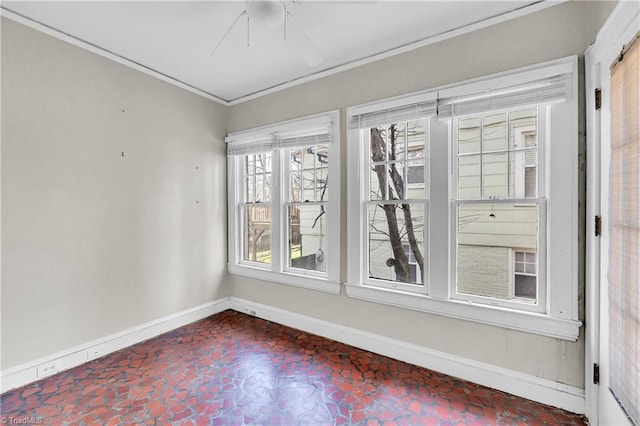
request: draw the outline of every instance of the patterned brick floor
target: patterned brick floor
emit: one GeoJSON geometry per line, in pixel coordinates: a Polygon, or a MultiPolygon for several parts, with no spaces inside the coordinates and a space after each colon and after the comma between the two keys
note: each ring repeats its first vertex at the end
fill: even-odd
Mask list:
{"type": "Polygon", "coordinates": [[[46,424],[109,424],[202,424],[237,425],[248,424],[319,425],[352,424],[379,425],[538,424],[564,425],[585,424],[582,417],[335,342],[232,311],[226,311],[78,367],[4,394],[0,398],[3,423],[15,423],[26,418],[46,424]]]}

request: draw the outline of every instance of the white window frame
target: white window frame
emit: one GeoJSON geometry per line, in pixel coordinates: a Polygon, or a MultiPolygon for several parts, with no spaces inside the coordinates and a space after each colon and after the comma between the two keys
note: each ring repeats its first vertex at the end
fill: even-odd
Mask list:
{"type": "Polygon", "coordinates": [[[264,264],[243,260],[243,216],[240,210],[244,203],[244,189],[242,179],[244,156],[229,154],[227,162],[228,198],[228,273],[299,287],[336,294],[340,294],[340,266],[341,262],[340,241],[340,115],[338,110],[323,113],[229,134],[226,139],[228,147],[240,145],[251,146],[252,141],[261,142],[273,140],[269,150],[272,154],[271,243],[271,264],[264,264]],[[281,146],[279,142],[289,135],[304,136],[307,131],[312,132],[319,127],[323,128],[327,127],[332,141],[328,146],[328,175],[334,177],[328,181],[328,198],[326,202],[326,250],[324,254],[326,271],[314,271],[290,267],[288,263],[289,236],[288,225],[288,209],[290,205],[289,158],[292,146],[281,146]]]}
{"type": "Polygon", "coordinates": [[[515,87],[559,75],[568,75],[566,100],[549,108],[539,108],[539,114],[547,114],[544,120],[548,124],[543,135],[550,142],[539,153],[539,161],[543,163],[544,176],[538,171],[539,190],[547,193],[538,194],[539,209],[547,214],[539,215],[540,227],[539,238],[545,239],[546,255],[538,254],[538,275],[547,277],[544,290],[547,294],[540,312],[527,311],[516,306],[501,306],[474,301],[455,299],[451,289],[455,282],[455,254],[454,221],[456,197],[455,192],[453,137],[452,119],[428,119],[429,129],[428,143],[429,159],[426,169],[428,186],[425,214],[425,262],[427,274],[423,279],[424,288],[411,291],[404,286],[375,286],[368,282],[367,254],[364,250],[366,236],[364,190],[368,160],[363,153],[359,128],[347,129],[347,161],[357,166],[347,168],[347,244],[349,259],[347,270],[347,296],[355,298],[572,341],[577,341],[582,323],[578,319],[578,127],[578,62],[576,56],[564,58],[408,95],[347,108],[347,124],[362,114],[395,108],[432,99],[441,99],[515,87]]]}

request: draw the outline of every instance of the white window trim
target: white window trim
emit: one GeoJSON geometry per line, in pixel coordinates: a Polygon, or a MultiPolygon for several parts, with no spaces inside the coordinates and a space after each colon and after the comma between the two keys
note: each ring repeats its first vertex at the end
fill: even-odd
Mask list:
{"type": "MultiPolygon", "coordinates": [[[[349,297],[395,306],[572,341],[577,341],[582,323],[578,319],[578,193],[577,189],[578,133],[578,63],[576,55],[565,58],[408,95],[347,108],[347,123],[360,114],[448,96],[460,96],[498,87],[506,87],[564,73],[571,73],[570,96],[566,102],[554,106],[567,120],[546,120],[549,124],[544,138],[550,141],[550,134],[563,143],[551,143],[552,148],[539,151],[547,181],[552,183],[539,197],[546,197],[539,206],[547,211],[546,224],[540,221],[541,237],[547,241],[547,256],[539,256],[539,271],[546,270],[546,304],[544,312],[532,312],[505,306],[494,306],[451,298],[451,281],[456,279],[451,272],[451,247],[453,243],[451,237],[452,183],[450,166],[452,162],[451,143],[452,131],[449,121],[431,120],[428,172],[431,189],[428,194],[425,229],[426,247],[424,256],[428,276],[423,279],[428,294],[397,288],[367,285],[367,254],[362,248],[366,233],[363,224],[363,190],[365,183],[360,175],[364,164],[359,142],[359,129],[347,129],[347,162],[358,166],[347,168],[347,215],[348,235],[347,248],[349,256],[346,291],[349,297]],[[433,250],[434,241],[441,243],[444,249],[433,250]],[[562,159],[551,162],[551,157],[562,159]]],[[[544,183],[542,173],[538,173],[538,181],[544,183]]]]}
{"type": "MultiPolygon", "coordinates": [[[[271,264],[262,264],[242,260],[242,217],[237,209],[242,200],[242,185],[239,181],[238,176],[242,170],[240,164],[242,157],[228,157],[227,165],[228,183],[228,271],[232,274],[330,293],[339,294],[341,289],[340,272],[341,257],[340,248],[340,178],[329,179],[328,188],[329,194],[326,212],[328,226],[326,233],[327,243],[325,255],[326,273],[321,273],[288,267],[286,252],[288,245],[287,218],[287,194],[289,187],[287,183],[289,178],[285,165],[285,155],[290,149],[272,149],[273,156],[272,163],[271,236],[272,258],[271,264]]],[[[339,110],[328,112],[229,134],[225,142],[246,143],[253,141],[263,141],[271,135],[300,131],[331,125],[332,142],[329,147],[329,157],[328,172],[330,176],[340,177],[340,117],[339,110]]]]}

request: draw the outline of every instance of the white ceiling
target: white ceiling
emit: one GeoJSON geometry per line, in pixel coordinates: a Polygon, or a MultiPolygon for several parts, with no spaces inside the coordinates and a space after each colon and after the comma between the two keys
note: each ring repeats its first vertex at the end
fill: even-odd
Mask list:
{"type": "Polygon", "coordinates": [[[217,1],[67,2],[22,2],[2,1],[3,12],[33,21],[143,66],[223,101],[234,102],[316,75],[415,43],[424,42],[432,37],[498,17],[510,17],[509,12],[518,10],[514,15],[539,9],[540,2],[531,0],[503,1],[330,1],[318,2],[298,0],[284,2],[291,16],[287,21],[287,41],[283,40],[283,24],[270,29],[255,20],[250,23],[249,47],[247,47],[247,17],[242,15],[215,52],[211,54],[235,20],[246,7],[246,1],[217,1]],[[311,68],[303,57],[316,48],[325,60],[311,68]]]}

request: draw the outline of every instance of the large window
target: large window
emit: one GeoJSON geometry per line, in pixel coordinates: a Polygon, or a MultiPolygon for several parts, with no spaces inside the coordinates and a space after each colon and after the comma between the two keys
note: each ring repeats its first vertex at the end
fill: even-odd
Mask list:
{"type": "Polygon", "coordinates": [[[340,227],[339,218],[339,115],[335,112],[290,121],[232,134],[227,137],[228,150],[229,196],[229,269],[232,273],[330,292],[339,292],[340,255],[339,250],[340,227]]]}
{"type": "Polygon", "coordinates": [[[348,295],[354,297],[572,340],[578,338],[577,229],[577,59],[573,57],[420,93],[349,108],[348,160],[359,167],[348,167],[348,295]]]}

